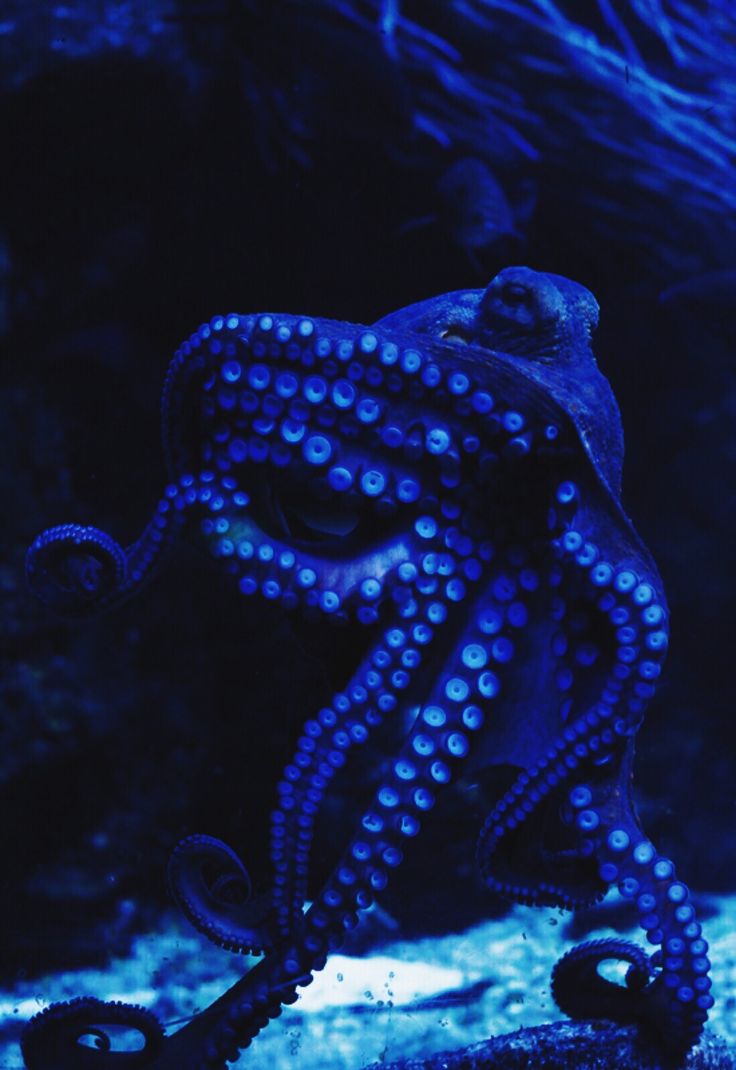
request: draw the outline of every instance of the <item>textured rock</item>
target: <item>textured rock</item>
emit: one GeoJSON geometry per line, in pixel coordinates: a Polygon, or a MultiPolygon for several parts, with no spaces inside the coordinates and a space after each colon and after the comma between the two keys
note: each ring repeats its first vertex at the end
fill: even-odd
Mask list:
{"type": "MultiPolygon", "coordinates": [[[[533,1028],[527,1028],[452,1052],[441,1052],[429,1058],[401,1060],[381,1065],[383,1070],[607,1070],[614,1067],[624,1070],[664,1070],[665,1065],[657,1051],[642,1043],[635,1028],[619,1028],[602,1021],[589,1022],[560,1022],[533,1028]]],[[[700,1046],[689,1054],[682,1066],[683,1070],[734,1070],[734,1056],[723,1039],[706,1032],[700,1046]]]]}

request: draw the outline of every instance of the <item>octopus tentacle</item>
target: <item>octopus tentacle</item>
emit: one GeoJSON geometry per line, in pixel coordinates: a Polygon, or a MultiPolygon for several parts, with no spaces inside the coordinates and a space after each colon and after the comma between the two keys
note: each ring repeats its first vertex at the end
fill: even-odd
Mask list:
{"type": "Polygon", "coordinates": [[[401,863],[408,843],[416,836],[441,792],[451,782],[455,769],[467,759],[474,739],[493,713],[503,686],[502,678],[513,657],[513,642],[505,629],[497,632],[489,644],[487,631],[488,611],[485,605],[469,598],[469,619],[456,653],[448,660],[416,718],[413,728],[388,769],[371,806],[361,820],[361,826],[308,916],[312,929],[327,931],[324,949],[330,949],[340,929],[351,929],[357,922],[355,911],[369,906],[374,894],[385,888],[392,870],[401,863]]]}
{"type": "Polygon", "coordinates": [[[659,1030],[667,1047],[683,1052],[696,1043],[714,1001],[710,993],[708,947],[692,906],[687,886],[676,878],[674,865],[670,860],[658,855],[653,845],[636,830],[619,821],[614,825],[606,823],[600,827],[605,839],[598,850],[601,876],[604,880],[617,883],[621,895],[635,901],[640,925],[646,931],[648,943],[661,946],[650,959],[657,972],[655,980],[647,991],[647,1017],[659,1030]]]}
{"type": "Polygon", "coordinates": [[[610,759],[613,749],[637,728],[647,700],[652,696],[667,644],[666,609],[657,598],[655,583],[644,581],[632,566],[630,558],[616,566],[604,559],[590,533],[593,523],[577,485],[568,479],[557,488],[555,500],[565,507],[564,533],[551,541],[561,565],[550,573],[550,581],[566,591],[567,601],[560,599],[552,614],[561,626],[551,643],[558,662],[557,678],[569,688],[577,676],[583,682],[587,667],[597,662],[595,689],[587,688],[587,700],[576,705],[567,697],[560,704],[560,716],[567,724],[533,768],[524,770],[487,819],[481,832],[477,853],[485,874],[496,890],[504,891],[487,869],[499,840],[527,818],[518,808],[520,797],[533,804],[571,774],[582,761],[602,763],[610,759]],[[597,625],[596,639],[571,649],[574,619],[565,627],[576,605],[579,613],[581,603],[597,625]]]}
{"type": "Polygon", "coordinates": [[[415,720],[414,727],[388,769],[371,805],[361,818],[359,833],[352,839],[305,918],[297,941],[280,952],[277,963],[268,958],[240,983],[229,1014],[210,1033],[206,1067],[218,1068],[255,1037],[270,1016],[276,1015],[281,1004],[293,1001],[297,986],[305,984],[313,972],[322,968],[329,953],[341,946],[346,933],[358,923],[358,912],[367,908],[388,884],[391,872],[402,863],[406,847],[417,834],[437,800],[467,756],[498,701],[502,688],[502,677],[512,659],[512,640],[501,629],[488,644],[488,607],[475,600],[460,648],[449,660],[415,720]]]}
{"type": "Polygon", "coordinates": [[[60,525],[43,531],[29,547],[26,558],[26,573],[30,587],[39,599],[62,616],[80,616],[113,608],[135,594],[155,572],[183,526],[185,512],[194,506],[216,511],[224,506],[226,499],[232,504],[233,488],[229,488],[210,471],[196,476],[186,474],[167,487],[142,535],[131,546],[124,548],[106,533],[94,527],[71,524],[60,525]]]}
{"type": "MultiPolygon", "coordinates": [[[[227,317],[190,340],[185,354],[209,348],[206,389],[212,396],[202,418],[219,419],[232,408],[234,384],[247,383],[249,389],[240,394],[242,437],[230,440],[206,458],[231,471],[246,459],[292,470],[297,463],[292,447],[299,446],[305,479],[327,476],[327,488],[317,489],[322,496],[362,498],[361,504],[383,516],[397,514],[417,500],[457,486],[461,452],[466,450],[465,464],[497,462],[496,454],[478,453],[478,440],[468,433],[474,419],[487,425],[494,399],[481,391],[465,399],[471,385],[466,375],[450,377],[447,394],[439,390],[444,378],[438,365],[428,366],[419,384],[415,378],[422,365],[421,354],[409,350],[402,356],[396,344],[366,330],[356,341],[322,323],[317,329],[312,321],[266,315],[257,318],[227,317]],[[398,422],[386,420],[382,412],[382,364],[393,375],[384,388],[397,394],[406,383],[452,409],[464,403],[465,427],[429,420],[418,436],[404,438],[398,422]],[[305,380],[304,393],[313,404],[330,395],[337,413],[338,436],[311,433],[319,410],[293,402],[283,422],[274,420],[293,393],[298,379],[283,363],[300,359],[311,367],[317,354],[325,369],[334,353],[339,361],[350,359],[351,380],[336,380],[330,394],[330,378],[313,373],[305,380]],[[397,466],[367,468],[362,459],[362,438],[371,435],[371,461],[378,447],[390,453],[403,445],[407,465],[403,478],[392,475],[397,466]],[[237,341],[225,345],[211,334],[229,327],[237,341]],[[361,389],[359,357],[373,388],[370,394],[361,389]],[[419,458],[425,463],[421,474],[413,472],[419,458]],[[263,392],[275,386],[275,396],[263,392]]],[[[392,540],[378,551],[344,562],[339,572],[317,552],[273,532],[278,519],[256,485],[254,496],[260,503],[241,524],[205,521],[202,528],[244,593],[280,599],[285,605],[317,603],[322,611],[337,616],[350,613],[352,600],[360,622],[372,624],[387,593],[401,602],[402,621],[417,609],[411,579],[418,573],[412,559],[431,550],[424,528],[436,524],[432,516],[418,521],[411,539],[392,540]]],[[[276,867],[275,902],[285,936],[299,915],[305,894],[307,858],[313,821],[326,781],[354,738],[366,739],[366,730],[382,715],[368,706],[363,719],[356,721],[353,699],[343,691],[322,715],[327,725],[309,722],[279,790],[283,800],[272,819],[273,860],[276,867]],[[331,740],[322,736],[322,727],[332,729],[331,740]]],[[[498,447],[504,454],[524,456],[530,449],[531,429],[520,435],[522,417],[502,410],[491,415],[498,447]]],[[[360,675],[351,684],[361,697],[367,688],[360,675]]],[[[387,706],[396,699],[390,692],[373,697],[387,706]]],[[[408,685],[410,673],[403,664],[401,687],[408,685]]]]}
{"type": "Polygon", "coordinates": [[[53,1004],[31,1020],[22,1037],[21,1046],[26,1066],[31,1070],[107,1070],[153,1066],[162,1048],[164,1037],[162,1028],[156,1016],[142,1007],[115,1002],[105,1002],[92,997],[83,997],[66,1002],[53,1004]],[[137,1050],[113,1049],[114,1039],[121,1029],[137,1034],[137,1050]]]}
{"type": "MultiPolygon", "coordinates": [[[[303,976],[322,968],[329,953],[340,946],[346,932],[357,924],[359,911],[367,908],[387,885],[391,871],[401,864],[406,846],[418,832],[440,795],[453,778],[453,768],[464,762],[471,751],[473,739],[482,736],[482,729],[492,720],[502,692],[504,674],[508,674],[514,655],[513,624],[504,618],[500,603],[489,604],[488,600],[467,594],[469,618],[457,648],[418,714],[414,726],[396,759],[392,762],[370,808],[362,816],[359,832],[349,845],[305,919],[298,944],[282,958],[287,976],[303,976]]],[[[213,1057],[213,1068],[234,1040],[228,1029],[234,1029],[240,1047],[251,1041],[265,1023],[262,1006],[246,1000],[236,1022],[229,1018],[222,1045],[212,1039],[218,1055],[213,1057]]],[[[262,999],[270,999],[271,1012],[275,1012],[276,987],[261,989],[262,999]]],[[[282,993],[292,997],[296,987],[284,982],[282,993]]],[[[252,985],[259,985],[259,966],[253,974],[252,985]]]]}
{"type": "MultiPolygon", "coordinates": [[[[284,969],[281,974],[270,959],[254,970],[251,983],[238,991],[251,988],[261,996],[233,1008],[223,1029],[221,1047],[213,1038],[211,1055],[215,1066],[219,1057],[232,1057],[234,1042],[241,1046],[254,1036],[264,1022],[263,1001],[268,1000],[271,1012],[276,1011],[275,994],[291,999],[295,986],[283,978],[303,976],[323,965],[327,950],[338,945],[346,929],[357,921],[355,910],[369,905],[373,893],[385,884],[388,869],[400,862],[402,843],[419,829],[420,821],[433,804],[436,790],[450,779],[450,758],[463,758],[468,750],[467,732],[478,732],[485,718],[483,705],[495,698],[500,686],[495,668],[505,665],[513,656],[513,641],[500,630],[507,609],[484,601],[476,606],[477,622],[465,635],[454,670],[442,678],[438,701],[425,706],[421,718],[394,767],[388,783],[377,794],[375,806],[389,810],[415,774],[416,763],[422,758],[424,787],[416,783],[401,815],[386,827],[374,810],[364,816],[361,838],[351,845],[344,859],[360,870],[349,898],[344,898],[354,870],[342,863],[307,916],[293,951],[278,955],[284,969]],[[372,839],[381,865],[364,866],[365,837],[372,839]],[[451,723],[440,703],[463,703],[460,708],[453,707],[458,724],[451,723]],[[429,757],[440,744],[442,756],[429,757]],[[477,701],[469,701],[471,690],[477,701]]],[[[447,606],[466,598],[467,580],[474,581],[482,573],[479,564],[493,558],[493,548],[482,539],[438,524],[431,514],[419,522],[423,538],[434,537],[442,526],[444,562],[439,560],[435,548],[424,542],[425,553],[418,555],[423,585],[419,592],[436,596],[426,607],[428,621],[418,620],[424,626],[436,625],[447,614],[447,606]]],[[[510,455],[528,456],[532,437],[515,442],[510,455]]],[[[517,439],[521,417],[515,413],[505,429],[511,440],[517,439]]],[[[508,616],[520,627],[523,615],[521,603],[515,603],[508,616]]],[[[397,647],[408,643],[405,629],[391,639],[397,647]]],[[[506,579],[499,573],[498,586],[505,590],[506,579]]],[[[411,615],[413,621],[419,609],[419,599],[411,615]]],[[[532,573],[524,578],[533,587],[532,573]]],[[[262,544],[253,539],[253,549],[262,544]]]]}
{"type": "Polygon", "coordinates": [[[39,535],[28,549],[26,560],[26,571],[29,584],[38,599],[61,614],[78,614],[95,610],[111,601],[125,588],[127,581],[127,560],[125,552],[110,536],[94,527],[69,524],[49,528],[39,535]]]}
{"type": "MultiPolygon", "coordinates": [[[[676,878],[674,866],[670,860],[660,856],[642,833],[632,814],[624,821],[620,813],[606,813],[609,808],[586,783],[575,785],[569,794],[569,801],[577,813],[578,826],[592,843],[601,879],[607,884],[616,884],[621,895],[635,903],[640,923],[651,945],[661,945],[648,961],[655,978],[642,993],[641,1000],[627,1000],[625,1007],[639,1018],[656,1027],[667,1047],[677,1052],[684,1052],[697,1041],[713,1001],[710,991],[708,947],[696,918],[687,887],[676,878]]],[[[575,1017],[591,1014],[592,1002],[586,1001],[579,1012],[568,999],[560,1006],[575,1017]]],[[[572,958],[569,964],[572,977],[578,960],[572,958]]]]}
{"type": "Polygon", "coordinates": [[[280,915],[282,935],[288,937],[301,913],[306,891],[308,858],[318,806],[335,772],[341,768],[353,746],[367,742],[371,731],[382,723],[384,716],[397,709],[403,691],[411,684],[413,672],[422,662],[423,652],[431,642],[437,614],[421,596],[416,599],[417,607],[408,624],[401,618],[384,630],[381,640],[344,690],[333,697],[331,704],[321,709],[316,718],[307,722],[292,760],[286,767],[278,788],[280,804],[272,816],[272,860],[276,871],[274,901],[280,915]]]}
{"type": "Polygon", "coordinates": [[[272,912],[272,895],[252,896],[252,885],[248,872],[234,851],[219,839],[200,834],[193,834],[178,843],[169,858],[167,876],[172,896],[192,925],[218,946],[238,953],[257,955],[272,948],[274,941],[273,924],[269,925],[269,916],[272,912]]]}
{"type": "MultiPolygon", "coordinates": [[[[621,752],[640,722],[645,704],[653,692],[667,645],[666,606],[645,571],[643,579],[629,561],[617,566],[604,559],[595,543],[571,525],[556,545],[564,567],[585,577],[584,593],[615,637],[614,654],[597,701],[583,716],[572,721],[534,769],[524,771],[490,814],[479,837],[478,856],[487,883],[496,890],[518,896],[520,889],[501,882],[493,874],[493,855],[504,836],[513,835],[547,793],[558,788],[577,769],[609,761],[617,750],[621,752]]],[[[605,796],[592,784],[577,784],[568,797],[579,838],[578,858],[595,859],[602,889],[618,880],[621,893],[636,900],[641,920],[651,943],[665,943],[660,975],[641,997],[629,995],[624,1005],[628,1014],[638,1001],[637,1015],[658,1025],[669,1047],[685,1050],[697,1040],[712,1001],[705,946],[684,885],[675,881],[671,862],[656,857],[653,847],[645,840],[632,814],[627,819],[618,797],[605,796]],[[632,843],[638,865],[625,855],[632,843]]],[[[528,901],[576,905],[562,889],[547,884],[521,892],[528,901]]],[[[585,1006],[589,1012],[599,988],[594,988],[585,1006]]],[[[568,966],[584,961],[573,957],[568,966]]],[[[630,766],[630,747],[624,767],[630,766]]]]}
{"type": "Polygon", "coordinates": [[[650,983],[652,972],[649,956],[637,945],[619,938],[604,938],[583,943],[570,950],[556,964],[553,970],[551,993],[560,1009],[570,1017],[578,1019],[593,1017],[604,1017],[622,1024],[631,1024],[641,1020],[645,1002],[642,998],[642,990],[650,983]],[[625,975],[625,987],[601,976],[599,966],[610,959],[631,963],[625,975]]]}

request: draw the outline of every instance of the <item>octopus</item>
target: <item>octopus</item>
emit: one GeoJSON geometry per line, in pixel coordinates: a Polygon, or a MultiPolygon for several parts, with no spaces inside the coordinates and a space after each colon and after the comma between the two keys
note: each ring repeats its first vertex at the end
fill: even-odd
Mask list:
{"type": "Polygon", "coordinates": [[[477,839],[477,864],[488,888],[518,902],[572,908],[598,901],[613,885],[633,906],[653,953],[623,938],[589,941],[568,952],[553,970],[553,995],[567,1014],[639,1024],[677,1062],[697,1043],[712,1002],[707,949],[687,888],[643,832],[631,796],[634,738],[660,676],[668,640],[668,609],[656,566],[621,507],[622,431],[617,403],[591,352],[599,307],[587,288],[558,275],[510,266],[482,289],[457,291],[413,304],[368,326],[287,314],[217,315],[181,345],[169,367],[163,394],[163,441],[171,479],[140,538],[126,549],[96,527],[65,524],[42,532],[28,549],[27,570],[32,591],[59,613],[79,616],[128,599],[152,576],[184,524],[195,522],[212,554],[246,599],[262,598],[294,611],[361,624],[367,637],[350,676],[328,705],[311,713],[277,787],[270,828],[270,881],[267,892],[253,896],[248,868],[231,847],[210,835],[191,835],[174,848],[167,873],[173,895],[193,925],[222,948],[262,956],[229,991],[170,1036],[146,1009],[84,997],[52,1005],[29,1022],[21,1043],[29,1070],[79,1070],[136,1066],[167,1070],[221,1070],[291,1003],[382,892],[419,835],[465,769],[505,771],[477,839]],[[332,780],[373,735],[391,723],[396,746],[375,774],[375,791],[322,887],[308,897],[309,867],[316,822],[332,780]],[[116,1052],[111,1036],[121,1024],[141,1034],[138,1051],[116,1052]],[[611,958],[629,964],[624,984],[606,980],[598,968],[611,958]]]}

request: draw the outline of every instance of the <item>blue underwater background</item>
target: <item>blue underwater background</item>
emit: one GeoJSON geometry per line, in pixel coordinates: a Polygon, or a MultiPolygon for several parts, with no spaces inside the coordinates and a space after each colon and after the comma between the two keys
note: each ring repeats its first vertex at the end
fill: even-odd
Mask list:
{"type": "MultiPolygon", "coordinates": [[[[25,581],[25,552],[40,530],[65,521],[97,525],[127,545],[139,536],[166,482],[158,403],[169,358],[180,341],[216,313],[279,310],[366,325],[412,302],[460,288],[483,289],[500,270],[516,263],[575,279],[595,294],[602,310],[593,348],[621,408],[626,439],[623,504],[661,571],[671,614],[671,645],[664,676],[637,736],[633,796],[647,834],[688,883],[712,949],[715,1033],[736,1044],[736,780],[733,604],[736,591],[736,11],[730,0],[164,0],[55,4],[6,0],[0,13],[0,293],[2,484],[0,736],[0,1069],[21,1068],[21,1026],[49,1003],[83,994],[144,1004],[171,1027],[212,1002],[243,973],[243,960],[211,945],[184,921],[166,891],[166,861],[175,842],[204,831],[242,850],[256,879],[267,871],[269,819],[279,778],[305,720],[349,676],[366,639],[361,628],[332,629],[241,596],[190,529],[140,597],[92,620],[64,621],[32,598],[25,581]]],[[[464,782],[445,802],[380,900],[302,999],[259,1037],[237,1065],[351,1068],[463,1047],[492,1035],[563,1019],[550,996],[550,968],[571,944],[598,932],[637,934],[632,911],[615,896],[574,916],[553,908],[512,906],[483,887],[473,857],[486,809],[472,783],[464,782]]],[[[349,836],[366,782],[359,761],[328,796],[314,848],[313,893],[349,836]]]]}

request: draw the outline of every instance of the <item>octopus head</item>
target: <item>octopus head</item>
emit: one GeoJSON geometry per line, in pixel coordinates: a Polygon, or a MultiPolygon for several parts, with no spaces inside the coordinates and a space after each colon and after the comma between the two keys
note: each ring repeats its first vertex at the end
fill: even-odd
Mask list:
{"type": "Polygon", "coordinates": [[[592,294],[583,286],[559,275],[538,273],[526,267],[511,267],[498,274],[484,291],[479,303],[476,325],[478,343],[488,348],[498,349],[537,361],[553,361],[590,353],[590,340],[598,322],[598,305],[592,294]]]}

